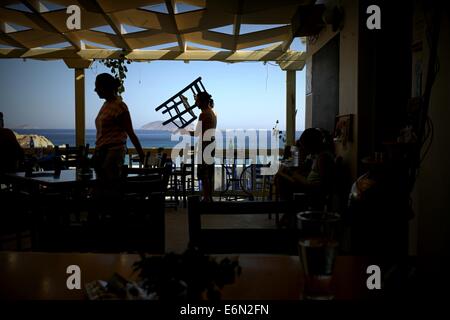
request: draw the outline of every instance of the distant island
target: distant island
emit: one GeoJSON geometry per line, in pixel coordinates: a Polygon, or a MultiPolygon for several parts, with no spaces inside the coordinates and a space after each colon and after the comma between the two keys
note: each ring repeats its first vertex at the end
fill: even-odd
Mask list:
{"type": "Polygon", "coordinates": [[[15,129],[19,129],[19,130],[23,129],[30,130],[36,130],[41,128],[27,124],[23,124],[21,125],[14,126],[11,128],[15,129]]]}
{"type": "MultiPolygon", "coordinates": [[[[148,123],[139,128],[142,130],[150,130],[165,131],[175,132],[178,128],[175,124],[171,123],[170,123],[166,125],[162,125],[163,121],[155,121],[148,123]]],[[[195,129],[193,123],[189,124],[185,129],[189,130],[193,130],[195,129]]]]}

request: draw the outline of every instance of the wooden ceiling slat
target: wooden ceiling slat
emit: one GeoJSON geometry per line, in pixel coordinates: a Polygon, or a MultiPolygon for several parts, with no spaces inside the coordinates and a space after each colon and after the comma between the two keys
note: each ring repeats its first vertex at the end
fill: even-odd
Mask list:
{"type": "Polygon", "coordinates": [[[239,7],[239,0],[207,0],[207,9],[218,12],[224,12],[234,14],[240,13],[245,14],[257,13],[261,11],[266,11],[270,10],[274,8],[278,8],[286,6],[311,4],[312,0],[246,0],[243,1],[243,5],[241,9],[239,7]]]}
{"type": "Polygon", "coordinates": [[[175,6],[175,2],[172,0],[165,0],[165,2],[170,18],[170,20],[172,24],[176,34],[176,38],[181,51],[185,51],[185,41],[184,36],[180,34],[175,17],[176,10],[174,6],[175,6]]]}
{"type": "Polygon", "coordinates": [[[279,7],[275,7],[270,9],[251,13],[243,14],[240,21],[244,24],[287,24],[291,23],[292,18],[296,12],[299,6],[300,5],[294,5],[279,7]]]}
{"type": "MultiPolygon", "coordinates": [[[[126,10],[131,9],[133,9],[145,6],[163,3],[165,1],[163,0],[112,0],[114,1],[108,0],[99,0],[99,3],[105,12],[110,13],[126,10]]],[[[91,0],[86,0],[89,1],[91,0]]]]}
{"type": "Polygon", "coordinates": [[[281,41],[285,41],[289,37],[289,33],[291,30],[291,26],[281,26],[283,27],[273,28],[269,29],[250,33],[242,35],[241,34],[239,38],[238,49],[242,49],[257,46],[271,43],[281,41]]]}
{"type": "Polygon", "coordinates": [[[36,17],[33,13],[25,12],[20,11],[12,9],[0,7],[0,20],[11,23],[34,29],[47,31],[51,32],[52,30],[51,28],[36,21],[36,17]]]}
{"type": "Polygon", "coordinates": [[[67,41],[66,38],[57,33],[43,31],[41,30],[28,30],[24,31],[21,31],[8,34],[15,40],[27,47],[30,48],[40,47],[57,43],[61,43],[67,41]]]}
{"type": "Polygon", "coordinates": [[[275,1],[267,0],[263,0],[259,1],[246,1],[244,2],[243,13],[250,13],[267,10],[270,10],[274,8],[278,8],[286,6],[295,5],[300,5],[311,2],[309,1],[311,0],[279,0],[275,1]]]}
{"type": "Polygon", "coordinates": [[[19,48],[31,48],[18,41],[12,37],[8,34],[3,32],[0,32],[0,42],[1,44],[19,48]]]}
{"type": "MultiPolygon", "coordinates": [[[[85,10],[81,6],[81,30],[86,30],[99,27],[108,24],[107,22],[101,14],[95,13],[85,10]]],[[[43,13],[42,16],[49,22],[54,26],[61,32],[71,32],[73,31],[68,29],[66,24],[68,16],[65,10],[57,10],[59,11],[54,11],[43,13]]]]}
{"type": "Polygon", "coordinates": [[[33,15],[37,21],[41,24],[49,28],[56,34],[64,38],[64,41],[66,41],[76,48],[79,49],[81,48],[81,42],[79,41],[74,41],[74,36],[68,37],[65,36],[64,33],[60,33],[60,31],[48,21],[45,18],[39,11],[40,10],[36,7],[40,4],[39,3],[38,1],[22,0],[21,1],[31,12],[32,10],[33,15]]]}
{"type": "Polygon", "coordinates": [[[186,4],[195,6],[200,7],[205,7],[206,5],[206,0],[183,0],[180,2],[186,3],[186,4]]]}
{"type": "Polygon", "coordinates": [[[128,10],[114,13],[114,15],[120,23],[125,24],[132,25],[140,28],[151,29],[156,29],[163,30],[167,33],[175,33],[176,31],[170,19],[169,15],[161,13],[151,12],[141,9],[132,9],[128,10]]]}
{"type": "Polygon", "coordinates": [[[128,51],[132,51],[132,47],[130,46],[122,35],[122,27],[120,23],[113,15],[109,15],[101,4],[99,0],[91,0],[92,5],[97,6],[100,13],[105,20],[115,33],[116,37],[114,41],[115,42],[117,41],[119,47],[128,51]]]}
{"type": "Polygon", "coordinates": [[[241,26],[241,16],[244,3],[244,0],[238,0],[238,5],[237,12],[234,16],[233,23],[233,51],[237,50],[241,26]]]}
{"type": "Polygon", "coordinates": [[[160,34],[155,34],[150,36],[134,38],[130,38],[128,41],[132,47],[137,49],[169,43],[177,42],[177,39],[175,35],[171,34],[158,33],[160,34]]]}
{"type": "Polygon", "coordinates": [[[116,35],[97,31],[87,30],[81,30],[76,32],[76,33],[81,39],[100,44],[107,46],[120,48],[120,41],[116,35]]]}
{"type": "Polygon", "coordinates": [[[224,13],[219,15],[210,13],[207,9],[198,10],[179,14],[175,16],[180,33],[188,33],[211,29],[231,24],[233,23],[233,15],[224,13]]]}
{"type": "Polygon", "coordinates": [[[204,31],[200,32],[196,32],[187,34],[185,36],[186,41],[188,41],[208,46],[229,50],[233,50],[233,36],[217,32],[211,31],[204,31]]]}

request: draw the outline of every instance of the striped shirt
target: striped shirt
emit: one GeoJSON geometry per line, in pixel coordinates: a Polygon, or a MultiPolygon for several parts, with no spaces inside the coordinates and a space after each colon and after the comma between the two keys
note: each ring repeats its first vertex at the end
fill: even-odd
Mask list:
{"type": "Polygon", "coordinates": [[[118,97],[118,98],[112,101],[106,101],[101,108],[95,120],[96,130],[97,130],[96,137],[96,148],[115,145],[126,145],[127,134],[123,125],[119,117],[126,112],[129,112],[126,104],[118,97]]]}

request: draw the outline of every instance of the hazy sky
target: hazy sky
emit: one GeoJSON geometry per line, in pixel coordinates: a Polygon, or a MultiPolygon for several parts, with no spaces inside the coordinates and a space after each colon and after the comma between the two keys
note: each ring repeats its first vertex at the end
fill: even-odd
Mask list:
{"type": "MultiPolygon", "coordinates": [[[[218,128],[272,128],[276,120],[280,121],[279,128],[285,129],[286,73],[273,63],[252,62],[229,64],[218,62],[200,62],[156,61],[151,63],[135,62],[129,66],[123,97],[130,110],[135,130],[149,122],[166,119],[165,115],[154,111],[156,107],[201,75],[204,86],[213,96],[215,103],[215,110],[218,116],[218,128]]],[[[6,126],[12,128],[26,126],[43,129],[50,128],[74,128],[74,70],[70,69],[61,61],[42,61],[15,59],[0,59],[0,93],[3,101],[0,109],[4,114],[6,126]]],[[[94,91],[94,85],[96,74],[109,71],[96,61],[90,69],[86,70],[86,128],[95,128],[94,120],[103,102],[94,91]]],[[[297,130],[304,130],[305,72],[297,72],[297,130]]],[[[192,103],[192,96],[188,95],[188,99],[192,103]]],[[[298,42],[295,49],[300,49],[298,42]]]]}

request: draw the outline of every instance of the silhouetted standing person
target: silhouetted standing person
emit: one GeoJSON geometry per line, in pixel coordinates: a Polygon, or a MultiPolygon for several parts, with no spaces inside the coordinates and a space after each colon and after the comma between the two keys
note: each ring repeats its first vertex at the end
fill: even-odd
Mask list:
{"type": "Polygon", "coordinates": [[[127,106],[122,100],[118,93],[120,85],[120,81],[109,74],[104,73],[97,76],[95,84],[95,90],[100,98],[106,100],[95,119],[96,131],[96,144],[94,158],[94,165],[97,176],[104,189],[109,189],[109,191],[117,191],[119,181],[122,176],[122,169],[124,162],[126,150],[127,135],[135,147],[139,155],[141,163],[144,163],[145,156],[140,143],[134,131],[129,111],[127,106]]]}

